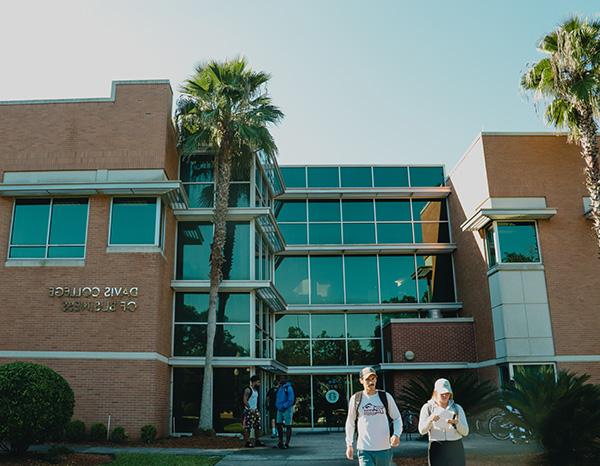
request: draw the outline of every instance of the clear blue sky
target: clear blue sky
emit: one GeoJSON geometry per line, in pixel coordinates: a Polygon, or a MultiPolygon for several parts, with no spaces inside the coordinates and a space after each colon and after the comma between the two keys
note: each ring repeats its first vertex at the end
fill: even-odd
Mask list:
{"type": "Polygon", "coordinates": [[[440,0],[424,2],[397,0],[294,0],[178,0],[18,1],[2,0],[0,39],[3,48],[0,100],[96,97],[109,96],[111,80],[169,78],[175,91],[199,61],[246,55],[252,67],[272,73],[270,90],[275,103],[286,113],[286,119],[274,132],[279,147],[281,163],[443,163],[450,169],[480,131],[547,131],[541,115],[519,89],[519,79],[527,64],[540,58],[535,46],[540,38],[572,13],[595,18],[600,10],[600,1],[554,0],[440,0]]]}

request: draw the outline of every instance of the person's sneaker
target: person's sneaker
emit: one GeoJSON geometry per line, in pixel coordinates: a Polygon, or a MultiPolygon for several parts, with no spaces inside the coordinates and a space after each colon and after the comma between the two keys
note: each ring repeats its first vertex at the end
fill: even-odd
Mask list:
{"type": "Polygon", "coordinates": [[[262,441],[258,440],[256,441],[255,442],[255,446],[260,447],[264,447],[265,445],[262,441]]]}
{"type": "Polygon", "coordinates": [[[245,447],[249,448],[253,448],[255,446],[250,442],[246,442],[245,445],[245,447]]]}
{"type": "Polygon", "coordinates": [[[281,449],[285,449],[285,446],[282,444],[276,444],[278,445],[273,448],[276,448],[281,449]]]}
{"type": "Polygon", "coordinates": [[[286,443],[283,447],[285,449],[289,449],[289,444],[286,443]]]}

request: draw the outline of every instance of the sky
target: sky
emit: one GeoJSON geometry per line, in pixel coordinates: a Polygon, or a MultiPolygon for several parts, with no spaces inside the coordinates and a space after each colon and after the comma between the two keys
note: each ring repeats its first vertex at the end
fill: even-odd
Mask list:
{"type": "Polygon", "coordinates": [[[529,65],[542,57],[535,47],[544,34],[572,15],[599,18],[600,0],[432,0],[419,2],[403,0],[66,0],[0,0],[2,49],[0,83],[0,100],[16,100],[109,97],[112,80],[169,79],[177,98],[179,86],[201,62],[245,56],[252,68],[270,73],[269,93],[287,117],[272,131],[279,149],[280,164],[445,164],[448,172],[481,131],[537,132],[554,130],[545,125],[542,108],[519,89],[520,77],[529,65]]]}

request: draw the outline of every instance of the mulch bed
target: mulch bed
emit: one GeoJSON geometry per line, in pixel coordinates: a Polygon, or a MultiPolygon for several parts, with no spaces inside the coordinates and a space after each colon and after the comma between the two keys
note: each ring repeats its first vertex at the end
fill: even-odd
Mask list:
{"type": "MultiPolygon", "coordinates": [[[[545,464],[541,455],[537,454],[515,455],[479,455],[467,454],[466,466],[494,466],[498,465],[529,466],[542,466],[545,464]]],[[[399,466],[427,466],[428,462],[426,457],[420,458],[394,458],[395,464],[399,466]]]]}
{"type": "MultiPolygon", "coordinates": [[[[123,443],[115,443],[106,441],[102,442],[87,441],[75,443],[69,442],[64,442],[70,444],[75,444],[81,446],[108,447],[113,447],[117,448],[124,447],[168,448],[188,448],[211,449],[234,449],[241,448],[245,445],[238,437],[206,436],[200,435],[198,436],[172,437],[157,439],[154,443],[148,444],[144,443],[139,440],[133,441],[127,441],[123,443]]],[[[59,443],[56,445],[62,445],[65,443],[59,443]]]]}
{"type": "MultiPolygon", "coordinates": [[[[62,456],[63,461],[51,464],[62,466],[92,466],[110,463],[113,459],[113,457],[109,455],[94,455],[74,453],[62,456]]],[[[9,457],[4,455],[0,455],[0,465],[5,466],[49,466],[51,463],[43,459],[43,456],[37,453],[28,453],[19,457],[9,457]]]]}

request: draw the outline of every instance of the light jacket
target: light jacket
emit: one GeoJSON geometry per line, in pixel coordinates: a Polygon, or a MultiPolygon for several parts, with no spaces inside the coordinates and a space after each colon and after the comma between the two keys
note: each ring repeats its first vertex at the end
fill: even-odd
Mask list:
{"type": "Polygon", "coordinates": [[[445,409],[441,407],[431,398],[421,409],[419,419],[419,431],[423,436],[427,433],[429,437],[429,441],[451,441],[458,440],[468,435],[469,429],[465,413],[461,406],[454,402],[454,400],[449,400],[448,407],[445,409]],[[442,419],[445,417],[451,417],[456,414],[458,421],[456,428],[442,419]],[[435,423],[433,420],[433,416],[442,414],[441,419],[435,423]]]}

